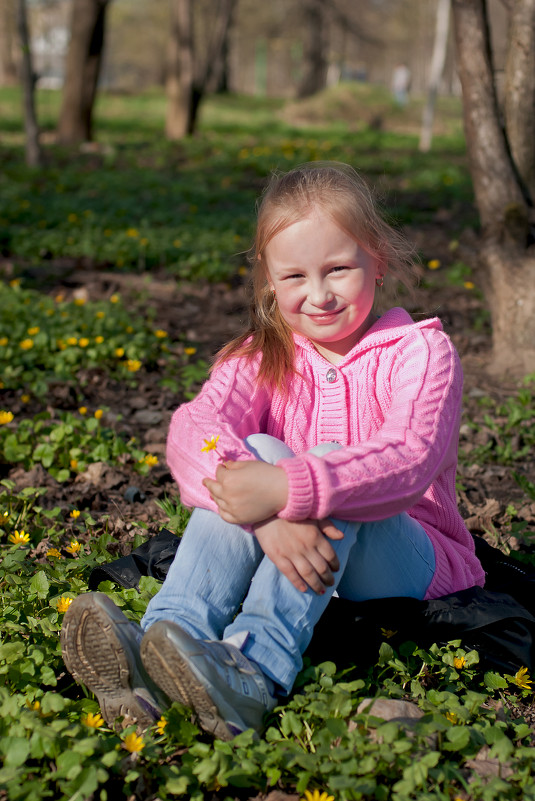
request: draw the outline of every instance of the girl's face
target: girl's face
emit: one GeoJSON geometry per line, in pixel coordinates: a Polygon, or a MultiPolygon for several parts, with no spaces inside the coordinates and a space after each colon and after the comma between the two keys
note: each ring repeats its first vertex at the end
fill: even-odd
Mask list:
{"type": "Polygon", "coordinates": [[[328,361],[336,365],[355,345],[373,322],[372,308],[375,294],[375,279],[380,277],[379,260],[365,250],[320,208],[315,208],[310,215],[281,231],[272,238],[264,251],[270,286],[275,292],[281,315],[293,331],[308,338],[328,361]]]}

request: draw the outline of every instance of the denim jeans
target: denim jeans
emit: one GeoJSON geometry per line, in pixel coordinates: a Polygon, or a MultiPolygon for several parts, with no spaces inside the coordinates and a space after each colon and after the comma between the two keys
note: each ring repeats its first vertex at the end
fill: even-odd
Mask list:
{"type": "MultiPolygon", "coordinates": [[[[311,640],[313,630],[335,591],[341,597],[357,601],[383,597],[407,597],[423,598],[434,574],[435,560],[433,547],[422,526],[405,513],[383,520],[363,523],[333,519],[334,524],[345,534],[342,540],[329,540],[340,562],[340,569],[334,575],[336,583],[321,596],[309,590],[300,593],[263,553],[254,535],[240,527],[223,521],[217,513],[203,509],[195,509],[184,533],[174,561],[160,591],[151,600],[141,624],[145,630],[160,619],[174,621],[196,638],[214,640],[234,638],[246,656],[256,662],[267,676],[288,693],[302,665],[302,655],[311,640]]],[[[246,444],[258,459],[272,463],[294,454],[285,444],[268,435],[256,434],[247,438],[246,444]]],[[[320,456],[339,446],[333,443],[316,446],[313,452],[320,456]]]]}

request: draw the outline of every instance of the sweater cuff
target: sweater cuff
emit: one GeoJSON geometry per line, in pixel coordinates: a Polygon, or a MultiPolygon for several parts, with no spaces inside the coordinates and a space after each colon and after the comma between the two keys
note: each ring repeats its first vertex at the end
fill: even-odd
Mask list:
{"type": "Polygon", "coordinates": [[[313,486],[312,476],[309,467],[306,462],[298,457],[280,459],[277,463],[277,467],[281,467],[285,470],[288,481],[288,498],[286,506],[277,514],[279,518],[291,520],[304,520],[312,516],[314,499],[311,489],[313,486]]]}

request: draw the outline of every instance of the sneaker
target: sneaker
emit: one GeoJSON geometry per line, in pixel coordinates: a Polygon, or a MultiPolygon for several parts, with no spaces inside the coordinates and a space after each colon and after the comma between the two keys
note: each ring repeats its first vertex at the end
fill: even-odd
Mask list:
{"type": "Polygon", "coordinates": [[[161,717],[161,706],[169,706],[169,701],[154,684],[143,667],[139,651],[144,632],[139,625],[129,620],[110,598],[102,593],[95,592],[82,595],[75,599],[65,614],[60,635],[63,658],[67,668],[77,682],[84,685],[96,695],[103,717],[111,728],[118,717],[123,717],[123,727],[135,723],[140,728],[147,728],[161,717]]]}
{"type": "Polygon", "coordinates": [[[159,621],[150,627],[144,636],[141,647],[141,656],[146,669],[151,676],[172,700],[177,700],[193,709],[202,728],[221,740],[228,740],[251,727],[257,732],[262,732],[264,715],[275,706],[277,700],[270,695],[266,678],[259,667],[245,657],[239,648],[229,642],[203,641],[194,638],[176,624],[169,621],[159,621]]]}

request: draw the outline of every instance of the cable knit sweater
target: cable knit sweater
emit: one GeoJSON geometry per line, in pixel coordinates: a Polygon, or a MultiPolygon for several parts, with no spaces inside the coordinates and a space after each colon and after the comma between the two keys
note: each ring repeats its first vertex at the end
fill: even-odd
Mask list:
{"type": "Polygon", "coordinates": [[[297,456],[278,461],[288,477],[288,501],[278,516],[292,520],[329,517],[366,522],[381,519],[406,511],[424,527],[435,549],[436,571],[425,597],[433,598],[484,583],[484,573],[474,551],[474,544],[457,508],[455,490],[458,436],[462,393],[462,372],[457,352],[436,318],[415,323],[403,309],[393,308],[376,321],[356,345],[335,367],[324,359],[306,338],[295,334],[297,374],[288,377],[287,396],[256,383],[259,359],[232,358],[215,369],[197,397],[174,412],[168,436],[167,459],[185,505],[216,509],[201,481],[214,473],[219,460],[215,451],[202,452],[203,439],[219,435],[218,452],[231,461],[253,459],[242,440],[252,433],[268,433],[287,443],[297,456]],[[318,443],[338,441],[343,447],[320,457],[305,452],[318,443]]]}

